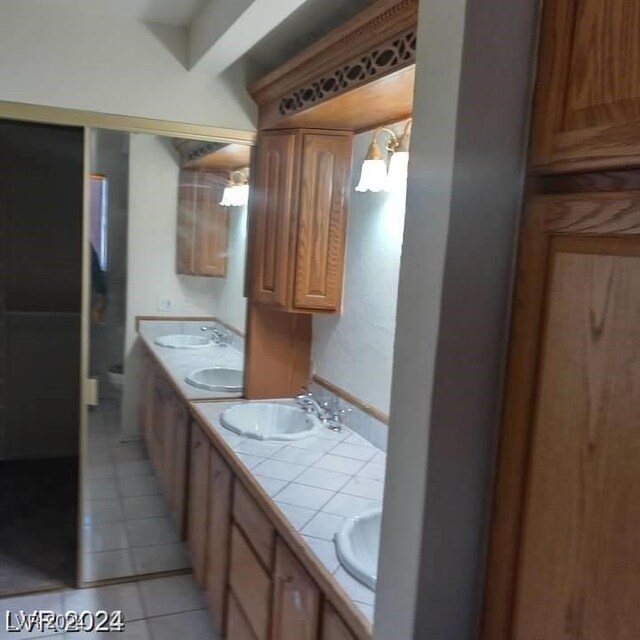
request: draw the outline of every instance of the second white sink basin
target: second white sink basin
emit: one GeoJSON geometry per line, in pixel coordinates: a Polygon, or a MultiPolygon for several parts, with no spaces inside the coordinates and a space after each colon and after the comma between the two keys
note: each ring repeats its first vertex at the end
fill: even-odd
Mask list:
{"type": "Polygon", "coordinates": [[[172,335],[167,335],[159,337],[155,340],[155,343],[160,346],[176,349],[189,349],[209,347],[213,345],[213,341],[203,336],[190,335],[184,334],[176,334],[172,335]]]}
{"type": "Polygon", "coordinates": [[[243,389],[243,370],[224,367],[211,367],[196,370],[190,373],[186,378],[186,382],[192,386],[207,390],[221,392],[241,392],[243,389]]]}
{"type": "Polygon", "coordinates": [[[355,517],[347,520],[335,537],[335,541],[338,558],[346,570],[356,579],[369,588],[375,591],[376,586],[381,527],[381,509],[377,508],[366,511],[355,517]]]}
{"type": "Polygon", "coordinates": [[[289,441],[303,439],[316,434],[321,429],[321,424],[317,417],[294,406],[283,404],[264,402],[249,402],[235,405],[222,413],[221,422],[224,427],[238,434],[261,440],[272,440],[289,441]]]}

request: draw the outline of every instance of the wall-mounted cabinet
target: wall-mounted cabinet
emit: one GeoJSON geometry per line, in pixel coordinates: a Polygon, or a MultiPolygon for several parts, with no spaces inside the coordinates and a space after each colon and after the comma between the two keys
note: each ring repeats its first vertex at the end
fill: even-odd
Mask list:
{"type": "Polygon", "coordinates": [[[640,41],[640,9],[636,0],[550,0],[545,2],[541,36],[532,143],[532,164],[539,172],[576,171],[615,168],[640,165],[640,41]]]}
{"type": "Polygon", "coordinates": [[[265,132],[260,135],[257,149],[254,188],[251,205],[252,249],[250,264],[250,296],[253,303],[293,312],[338,312],[341,308],[347,219],[348,188],[350,183],[352,134],[344,131],[282,130],[265,132]]]}
{"type": "Polygon", "coordinates": [[[176,273],[183,275],[191,275],[215,277],[225,277],[227,273],[228,219],[228,209],[220,204],[224,189],[228,182],[227,173],[184,170],[180,170],[177,223],[176,259],[176,273]]]}

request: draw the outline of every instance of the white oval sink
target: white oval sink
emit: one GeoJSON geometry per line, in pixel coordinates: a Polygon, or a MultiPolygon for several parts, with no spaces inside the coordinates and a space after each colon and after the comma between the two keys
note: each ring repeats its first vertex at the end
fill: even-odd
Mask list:
{"type": "Polygon", "coordinates": [[[283,404],[264,402],[249,402],[235,405],[222,413],[221,422],[224,427],[238,434],[261,440],[272,440],[289,441],[303,439],[316,434],[321,429],[321,423],[316,416],[294,406],[283,404]]]}
{"type": "Polygon", "coordinates": [[[241,392],[243,389],[243,370],[235,369],[224,367],[211,367],[197,370],[190,373],[186,378],[186,382],[195,387],[211,391],[226,392],[241,392]]]}
{"type": "Polygon", "coordinates": [[[345,569],[357,580],[372,590],[376,588],[382,512],[380,508],[375,508],[367,511],[346,521],[335,536],[335,541],[338,558],[345,569]]]}
{"type": "Polygon", "coordinates": [[[176,334],[174,335],[167,335],[159,337],[155,340],[155,344],[168,348],[179,349],[189,349],[209,347],[213,345],[213,341],[203,336],[180,334],[176,334]]]}

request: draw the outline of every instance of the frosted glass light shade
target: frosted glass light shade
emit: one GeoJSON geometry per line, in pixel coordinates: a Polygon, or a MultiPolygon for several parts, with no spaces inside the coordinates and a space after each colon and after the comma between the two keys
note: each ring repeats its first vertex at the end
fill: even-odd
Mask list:
{"type": "Polygon", "coordinates": [[[408,174],[409,153],[404,151],[400,151],[392,154],[386,179],[384,189],[388,192],[400,191],[406,189],[408,174]]]}
{"type": "Polygon", "coordinates": [[[380,192],[385,186],[387,175],[387,168],[384,159],[365,159],[362,165],[361,174],[359,182],[355,189],[356,191],[361,192],[371,191],[374,192],[380,192]]]}
{"type": "Polygon", "coordinates": [[[236,207],[245,206],[248,202],[249,184],[245,184],[243,185],[236,185],[225,187],[222,199],[220,203],[223,206],[231,206],[236,207]]]}

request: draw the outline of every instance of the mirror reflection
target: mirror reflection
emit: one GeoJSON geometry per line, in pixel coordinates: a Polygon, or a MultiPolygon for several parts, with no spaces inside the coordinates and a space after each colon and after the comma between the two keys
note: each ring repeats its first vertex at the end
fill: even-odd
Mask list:
{"type": "Polygon", "coordinates": [[[90,209],[91,285],[90,374],[98,382],[95,405],[90,412],[85,457],[81,537],[81,576],[84,583],[185,568],[189,565],[180,533],[183,523],[177,520],[184,491],[175,485],[166,501],[161,496],[165,491],[152,468],[163,469],[162,477],[171,477],[176,452],[188,445],[167,435],[165,428],[185,406],[178,399],[178,393],[193,401],[243,397],[246,304],[244,285],[250,146],[94,129],[90,132],[90,209]]]}

